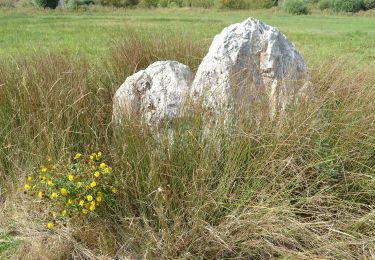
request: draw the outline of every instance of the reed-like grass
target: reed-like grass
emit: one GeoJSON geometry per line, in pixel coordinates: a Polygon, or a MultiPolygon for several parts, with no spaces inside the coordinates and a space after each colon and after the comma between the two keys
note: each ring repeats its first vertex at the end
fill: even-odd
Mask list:
{"type": "Polygon", "coordinates": [[[127,258],[132,259],[235,259],[371,259],[375,254],[375,123],[375,77],[372,68],[355,69],[355,61],[335,61],[322,64],[312,72],[316,98],[308,103],[289,108],[281,124],[264,117],[262,121],[256,120],[263,112],[261,106],[255,106],[253,116],[239,116],[238,121],[232,125],[218,126],[207,133],[202,113],[191,113],[174,124],[173,142],[162,133],[157,139],[153,134],[143,130],[137,120],[127,122],[118,130],[111,125],[112,96],[126,76],[160,59],[177,59],[195,68],[206,51],[199,42],[175,38],[164,44],[162,39],[145,39],[135,34],[126,41],[116,43],[103,65],[93,65],[86,62],[84,57],[74,58],[62,53],[42,53],[0,65],[0,195],[0,233],[13,234],[24,241],[12,256],[17,259],[64,259],[68,258],[87,259],[127,258]],[[120,188],[115,208],[104,210],[89,220],[73,220],[66,228],[48,233],[38,218],[33,201],[27,201],[17,190],[30,170],[49,156],[61,161],[68,160],[72,152],[101,150],[112,166],[120,188]]]}

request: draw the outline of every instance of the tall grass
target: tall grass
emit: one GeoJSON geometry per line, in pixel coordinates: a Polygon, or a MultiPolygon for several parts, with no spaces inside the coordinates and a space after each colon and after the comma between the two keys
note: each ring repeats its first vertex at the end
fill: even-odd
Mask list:
{"type": "MultiPolygon", "coordinates": [[[[75,59],[65,54],[49,53],[41,54],[0,65],[0,182],[7,192],[1,206],[0,221],[5,231],[16,231],[23,235],[25,242],[16,253],[17,258],[66,257],[89,258],[120,257],[155,259],[239,258],[260,259],[284,258],[301,259],[353,259],[372,258],[375,253],[375,214],[373,202],[375,198],[375,79],[372,68],[351,70],[343,68],[339,62],[327,62],[312,72],[316,94],[316,100],[290,108],[280,124],[265,117],[261,121],[239,115],[238,121],[229,127],[225,124],[205,133],[204,114],[192,113],[175,123],[173,143],[162,131],[158,139],[151,133],[142,130],[137,120],[126,122],[121,129],[114,130],[111,124],[112,97],[116,89],[128,75],[158,59],[177,59],[196,68],[205,51],[204,44],[190,40],[174,39],[147,39],[135,34],[127,41],[115,44],[103,66],[89,65],[83,57],[75,59]],[[113,166],[120,189],[115,208],[108,208],[88,221],[74,220],[67,228],[51,233],[44,232],[37,218],[33,203],[13,194],[21,180],[30,169],[49,155],[60,160],[68,160],[70,152],[100,149],[113,166]]],[[[256,114],[262,113],[262,106],[258,105],[256,114]]],[[[352,61],[345,62],[349,69],[352,61]]]]}

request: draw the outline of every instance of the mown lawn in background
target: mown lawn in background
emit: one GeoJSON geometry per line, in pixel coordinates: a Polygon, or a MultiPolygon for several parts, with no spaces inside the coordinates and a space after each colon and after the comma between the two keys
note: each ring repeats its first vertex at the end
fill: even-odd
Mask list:
{"type": "Polygon", "coordinates": [[[108,12],[86,12],[36,11],[31,12],[21,11],[0,11],[0,59],[7,59],[33,52],[62,50],[74,55],[79,54],[88,56],[91,60],[100,61],[107,53],[108,48],[112,41],[127,37],[129,30],[140,31],[144,37],[158,37],[164,34],[170,34],[181,33],[181,37],[192,37],[198,41],[204,41],[208,48],[213,37],[225,27],[233,23],[239,22],[250,16],[260,19],[271,25],[280,28],[302,53],[310,66],[319,65],[323,59],[347,55],[367,63],[375,62],[375,17],[349,16],[324,16],[320,15],[294,16],[276,11],[261,10],[257,11],[218,11],[214,10],[160,9],[158,10],[124,10],[108,12]]]}

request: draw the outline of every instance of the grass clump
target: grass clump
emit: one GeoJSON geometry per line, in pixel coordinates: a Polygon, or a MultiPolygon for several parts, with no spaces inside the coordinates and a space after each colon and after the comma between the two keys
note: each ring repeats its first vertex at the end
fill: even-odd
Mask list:
{"type": "Polygon", "coordinates": [[[4,256],[4,259],[6,259],[11,257],[11,252],[15,251],[22,243],[22,241],[9,235],[0,235],[0,257],[2,260],[4,256]]]}
{"type": "Polygon", "coordinates": [[[308,6],[306,4],[304,0],[285,0],[283,3],[283,8],[288,12],[292,14],[299,15],[308,14],[309,12],[308,6]]]}

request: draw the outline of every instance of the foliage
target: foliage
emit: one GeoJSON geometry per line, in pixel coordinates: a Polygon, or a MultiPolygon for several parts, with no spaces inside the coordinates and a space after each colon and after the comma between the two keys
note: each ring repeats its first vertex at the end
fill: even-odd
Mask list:
{"type": "Polygon", "coordinates": [[[334,0],[333,5],[333,9],[338,12],[357,12],[361,10],[362,8],[362,0],[334,0]]]}
{"type": "Polygon", "coordinates": [[[4,235],[0,235],[0,259],[7,259],[11,258],[8,256],[8,257],[6,256],[8,252],[16,249],[22,242],[21,240],[11,237],[13,236],[4,235]]]}
{"type": "Polygon", "coordinates": [[[300,15],[304,14],[308,14],[309,12],[308,8],[304,0],[285,0],[283,4],[283,8],[288,12],[292,14],[300,15]]]}
{"type": "Polygon", "coordinates": [[[33,5],[33,0],[21,0],[17,2],[17,7],[32,7],[33,5]]]}
{"type": "Polygon", "coordinates": [[[101,0],[100,3],[101,5],[106,6],[123,7],[134,6],[138,4],[139,2],[139,0],[101,0]]]}
{"type": "Polygon", "coordinates": [[[34,6],[38,7],[47,8],[55,9],[58,5],[59,0],[33,0],[33,2],[34,6]]]}
{"type": "Polygon", "coordinates": [[[16,2],[12,0],[0,0],[0,8],[12,8],[16,7],[16,2]]]}
{"type": "Polygon", "coordinates": [[[363,0],[363,5],[365,10],[375,9],[375,0],[363,0]]]}
{"type": "Polygon", "coordinates": [[[157,7],[159,3],[159,0],[141,0],[140,4],[141,6],[150,8],[151,7],[157,7]]]}
{"type": "Polygon", "coordinates": [[[331,9],[333,6],[333,0],[320,0],[318,4],[319,9],[322,10],[331,9]]]}
{"type": "Polygon", "coordinates": [[[66,5],[65,3],[65,7],[69,8],[70,9],[75,9],[79,7],[80,6],[86,6],[95,4],[93,0],[67,0],[66,5]]]}
{"type": "Polygon", "coordinates": [[[218,5],[220,8],[237,9],[257,8],[269,8],[277,5],[278,1],[276,0],[261,0],[263,1],[255,0],[220,0],[218,1],[218,5]]]}
{"type": "Polygon", "coordinates": [[[83,215],[92,214],[104,204],[113,205],[113,194],[117,193],[117,188],[113,186],[112,168],[102,161],[102,153],[98,152],[84,158],[80,153],[76,154],[73,162],[65,166],[55,165],[50,158],[46,166],[42,165],[32,174],[28,176],[24,187],[25,193],[29,195],[31,199],[38,198],[34,205],[45,204],[47,209],[50,209],[50,215],[53,219],[46,226],[50,229],[57,225],[63,225],[67,219],[77,216],[83,215]]]}

